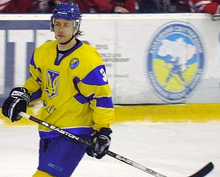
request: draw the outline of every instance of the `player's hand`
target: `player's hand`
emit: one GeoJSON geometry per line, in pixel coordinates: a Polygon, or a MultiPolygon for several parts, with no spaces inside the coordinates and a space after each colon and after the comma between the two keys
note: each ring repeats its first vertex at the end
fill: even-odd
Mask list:
{"type": "Polygon", "coordinates": [[[109,128],[102,128],[99,132],[95,131],[91,134],[92,146],[87,148],[87,154],[90,156],[94,157],[98,159],[100,159],[106,154],[111,142],[111,138],[110,135],[112,132],[113,131],[109,128]]]}
{"type": "Polygon", "coordinates": [[[7,98],[3,104],[2,109],[2,114],[7,117],[11,120],[11,122],[17,121],[21,119],[21,116],[18,115],[20,111],[26,112],[27,107],[29,104],[30,100],[30,96],[27,89],[22,87],[15,87],[17,88],[13,88],[10,93],[8,98],[7,98]]]}

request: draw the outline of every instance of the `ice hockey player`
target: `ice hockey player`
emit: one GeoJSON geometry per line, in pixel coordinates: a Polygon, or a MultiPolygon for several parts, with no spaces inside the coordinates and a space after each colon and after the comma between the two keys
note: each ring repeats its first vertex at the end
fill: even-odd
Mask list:
{"type": "Polygon", "coordinates": [[[76,3],[68,3],[64,2],[57,5],[52,14],[51,21],[51,28],[55,35],[56,40],[50,41],[42,45],[35,50],[30,61],[30,78],[28,78],[22,87],[16,87],[12,89],[8,97],[3,104],[2,111],[3,115],[9,118],[12,122],[20,120],[19,111],[26,111],[27,106],[41,100],[43,105],[42,108],[41,119],[91,142],[94,146],[90,147],[76,141],[42,126],[39,126],[40,143],[39,144],[39,164],[36,171],[32,177],[68,177],[72,174],[85,153],[98,159],[102,158],[106,153],[106,151],[109,147],[111,140],[110,134],[112,133],[110,126],[114,119],[114,107],[112,99],[110,87],[106,75],[106,69],[100,56],[96,49],[89,45],[83,43],[77,38],[81,34],[80,25],[82,16],[79,8],[76,3]]]}

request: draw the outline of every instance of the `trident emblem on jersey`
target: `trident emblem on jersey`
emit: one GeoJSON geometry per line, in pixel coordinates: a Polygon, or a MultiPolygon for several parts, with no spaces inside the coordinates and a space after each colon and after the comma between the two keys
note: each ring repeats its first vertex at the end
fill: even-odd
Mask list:
{"type": "Polygon", "coordinates": [[[58,93],[58,87],[59,73],[55,72],[51,70],[47,70],[46,79],[46,88],[45,90],[49,97],[50,98],[51,98],[57,95],[58,93]]]}

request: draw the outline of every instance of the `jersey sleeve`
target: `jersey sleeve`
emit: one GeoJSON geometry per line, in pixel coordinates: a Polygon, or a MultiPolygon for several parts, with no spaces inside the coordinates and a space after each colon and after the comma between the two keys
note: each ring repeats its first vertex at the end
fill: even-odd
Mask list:
{"type": "Polygon", "coordinates": [[[42,80],[41,79],[41,70],[37,66],[34,60],[34,53],[33,55],[30,62],[30,76],[26,81],[23,87],[24,87],[28,90],[31,95],[31,100],[30,104],[33,104],[40,100],[42,92],[41,87],[42,80]]]}
{"type": "Polygon", "coordinates": [[[104,65],[99,65],[89,72],[85,77],[80,80],[79,78],[75,78],[74,81],[77,90],[78,90],[79,94],[75,95],[75,97],[78,101],[82,103],[82,104],[88,101],[90,102],[90,106],[94,112],[93,113],[93,120],[94,124],[93,129],[98,130],[103,127],[108,128],[112,122],[113,122],[115,117],[114,112],[114,107],[109,83],[106,74],[106,70],[104,65]]]}

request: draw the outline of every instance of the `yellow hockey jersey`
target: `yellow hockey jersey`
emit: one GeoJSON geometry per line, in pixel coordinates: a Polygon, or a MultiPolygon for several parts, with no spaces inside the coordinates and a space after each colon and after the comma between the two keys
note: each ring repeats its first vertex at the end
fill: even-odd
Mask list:
{"type": "MultiPolygon", "coordinates": [[[[83,43],[77,39],[77,44],[71,49],[63,54],[59,54],[57,46],[57,41],[55,40],[46,43],[37,48],[34,52],[30,64],[30,73],[31,77],[25,82],[24,87],[27,88],[31,95],[31,104],[39,100],[41,100],[43,104],[41,119],[49,123],[75,134],[89,134],[93,129],[98,130],[103,127],[108,128],[114,119],[114,106],[112,101],[111,90],[106,75],[106,69],[100,56],[96,49],[89,45],[83,43]]],[[[41,138],[51,138],[57,136],[59,134],[40,125],[39,130],[41,138]]]]}

